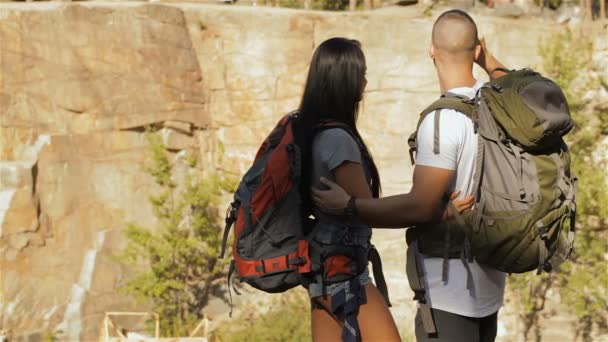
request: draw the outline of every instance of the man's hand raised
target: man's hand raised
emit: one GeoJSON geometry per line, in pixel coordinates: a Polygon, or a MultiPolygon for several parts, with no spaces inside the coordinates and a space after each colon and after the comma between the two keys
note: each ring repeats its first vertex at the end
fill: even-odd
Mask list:
{"type": "Polygon", "coordinates": [[[485,37],[481,37],[479,40],[479,45],[481,46],[481,50],[479,56],[475,59],[475,63],[477,64],[483,69],[487,72],[488,72],[488,65],[492,64],[492,60],[494,59],[493,55],[488,51],[485,39],[485,37]]]}
{"type": "Polygon", "coordinates": [[[481,47],[481,51],[479,55],[475,60],[475,63],[479,65],[488,75],[491,79],[495,79],[501,77],[507,73],[500,69],[506,69],[506,67],[496,59],[488,49],[485,38],[483,36],[479,39],[479,43],[481,47]]]}

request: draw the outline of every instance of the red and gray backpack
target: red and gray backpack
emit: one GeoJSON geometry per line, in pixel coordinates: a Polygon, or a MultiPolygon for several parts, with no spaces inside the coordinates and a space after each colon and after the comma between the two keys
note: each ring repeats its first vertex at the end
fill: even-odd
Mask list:
{"type": "MultiPolygon", "coordinates": [[[[229,287],[232,287],[231,278],[235,274],[240,281],[248,284],[257,289],[271,293],[279,293],[300,285],[306,286],[320,275],[324,283],[336,282],[355,277],[365,269],[369,260],[373,263],[375,276],[378,288],[386,294],[386,289],[377,252],[371,246],[365,250],[359,248],[353,253],[351,246],[321,246],[310,238],[314,222],[304,204],[302,180],[309,175],[303,171],[302,151],[295,127],[298,121],[298,112],[292,112],[281,119],[259,149],[252,166],[245,174],[234,196],[234,200],[228,208],[220,258],[224,257],[230,229],[234,224],[234,240],[232,248],[233,259],[231,263],[228,277],[229,287]]],[[[341,128],[353,135],[347,126],[339,123],[328,122],[317,127],[317,131],[333,128],[341,128]]]]}

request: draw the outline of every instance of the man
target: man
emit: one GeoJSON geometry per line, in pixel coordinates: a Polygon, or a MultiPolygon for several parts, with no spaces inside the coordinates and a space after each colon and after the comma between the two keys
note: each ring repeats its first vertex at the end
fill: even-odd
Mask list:
{"type": "MultiPolygon", "coordinates": [[[[418,128],[416,164],[410,193],[377,199],[353,199],[334,183],[322,180],[330,189],[325,192],[313,188],[313,196],[318,205],[328,211],[358,215],[369,224],[375,227],[404,227],[426,222],[439,222],[446,206],[445,193],[458,192],[460,199],[473,192],[475,165],[477,150],[477,138],[473,121],[463,113],[450,109],[443,109],[426,116],[418,128]],[[440,141],[435,140],[435,115],[439,115],[440,141]]],[[[425,301],[430,304],[429,314],[437,331],[429,335],[423,326],[428,323],[419,311],[416,317],[416,335],[418,341],[494,341],[497,328],[497,312],[502,304],[505,282],[505,274],[464,259],[431,257],[421,250],[423,258],[425,301]]],[[[472,71],[475,61],[493,78],[504,75],[504,66],[485,50],[485,41],[479,41],[476,24],[468,14],[459,10],[452,10],[441,14],[434,24],[430,54],[436,68],[442,94],[448,93],[472,99],[482,84],[474,78],[472,71]]],[[[418,229],[420,234],[425,234],[424,229],[418,229]]]]}

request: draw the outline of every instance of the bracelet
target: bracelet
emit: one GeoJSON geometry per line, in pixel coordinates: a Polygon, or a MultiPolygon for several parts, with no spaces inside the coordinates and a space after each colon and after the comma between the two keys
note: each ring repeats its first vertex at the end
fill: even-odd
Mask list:
{"type": "Polygon", "coordinates": [[[353,218],[358,216],[358,213],[356,205],[356,197],[352,196],[347,203],[347,205],[345,209],[345,215],[349,218],[353,218]]]}

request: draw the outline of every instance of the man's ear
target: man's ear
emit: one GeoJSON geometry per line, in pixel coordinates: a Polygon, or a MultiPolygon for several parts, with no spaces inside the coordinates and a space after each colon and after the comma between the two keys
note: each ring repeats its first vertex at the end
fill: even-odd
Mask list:
{"type": "Polygon", "coordinates": [[[475,46],[474,56],[474,60],[477,61],[479,58],[481,54],[483,49],[482,48],[481,44],[478,40],[475,46]]]}
{"type": "Polygon", "coordinates": [[[434,60],[436,57],[435,49],[432,43],[431,44],[429,50],[429,57],[434,60]]]}

